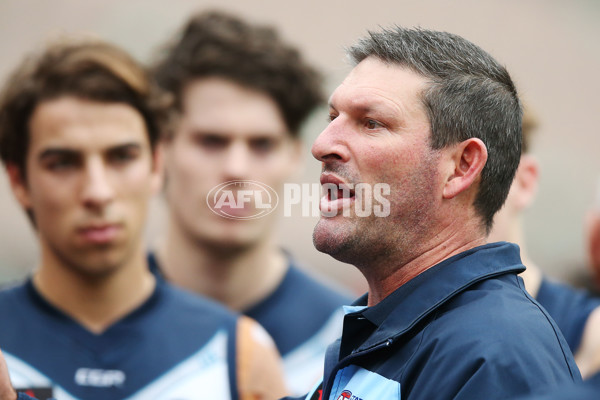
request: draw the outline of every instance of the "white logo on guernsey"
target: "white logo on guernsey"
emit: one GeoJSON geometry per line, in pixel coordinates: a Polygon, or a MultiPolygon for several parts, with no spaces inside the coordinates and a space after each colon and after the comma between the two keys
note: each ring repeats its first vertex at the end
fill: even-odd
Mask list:
{"type": "Polygon", "coordinates": [[[125,381],[126,377],[124,372],[119,370],[105,370],[101,369],[79,368],[75,374],[75,382],[81,386],[104,387],[121,386],[125,381]]]}

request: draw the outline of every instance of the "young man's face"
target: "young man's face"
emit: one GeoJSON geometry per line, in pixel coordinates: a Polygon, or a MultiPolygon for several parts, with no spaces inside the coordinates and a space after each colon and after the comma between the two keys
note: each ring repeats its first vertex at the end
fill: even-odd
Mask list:
{"type": "Polygon", "coordinates": [[[140,113],[130,106],[119,103],[102,103],[65,96],[38,104],[30,119],[30,141],[26,160],[27,170],[26,175],[12,171],[11,182],[16,195],[22,206],[33,212],[42,249],[42,256],[81,273],[93,276],[107,274],[125,264],[135,254],[143,249],[141,240],[148,202],[152,193],[158,189],[160,181],[145,125],[140,113]]]}
{"type": "Polygon", "coordinates": [[[439,152],[431,149],[429,119],[419,96],[427,83],[426,79],[407,69],[372,58],[360,62],[332,95],[330,101],[330,123],[312,145],[312,153],[322,164],[321,184],[352,185],[364,183],[374,186],[381,183],[389,185],[390,216],[377,218],[375,214],[362,218],[354,213],[356,200],[352,192],[339,198],[324,197],[321,202],[321,211],[338,210],[335,216],[322,216],[314,230],[313,239],[316,248],[346,262],[359,263],[376,261],[377,257],[388,255],[393,251],[400,252],[405,256],[411,252],[420,251],[416,246],[423,246],[432,228],[433,214],[442,196],[439,174],[439,152]],[[344,217],[341,207],[349,207],[351,214],[344,217]]]}
{"type": "MultiPolygon", "coordinates": [[[[253,180],[268,185],[279,193],[284,183],[299,164],[300,143],[290,135],[277,104],[267,95],[221,78],[205,78],[193,81],[187,85],[182,94],[182,116],[173,138],[165,142],[166,192],[173,223],[192,240],[222,248],[247,247],[259,242],[273,228],[276,212],[257,219],[246,219],[226,218],[212,212],[207,205],[207,196],[213,187],[225,182],[240,180],[253,180]]],[[[245,217],[256,212],[250,202],[241,208],[227,210],[234,216],[245,217]]]]}

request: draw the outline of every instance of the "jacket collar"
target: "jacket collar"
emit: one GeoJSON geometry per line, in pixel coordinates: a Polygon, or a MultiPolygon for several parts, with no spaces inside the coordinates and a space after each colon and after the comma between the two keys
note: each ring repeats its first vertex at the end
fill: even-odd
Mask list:
{"type": "MultiPolygon", "coordinates": [[[[497,242],[473,248],[445,260],[430,268],[397,289],[382,301],[376,305],[351,314],[359,314],[377,327],[371,336],[357,350],[364,350],[377,345],[395,336],[400,336],[465,288],[488,278],[509,273],[519,273],[525,270],[520,258],[519,246],[504,242],[497,242]]],[[[353,305],[367,305],[367,295],[363,295],[353,305]]]]}

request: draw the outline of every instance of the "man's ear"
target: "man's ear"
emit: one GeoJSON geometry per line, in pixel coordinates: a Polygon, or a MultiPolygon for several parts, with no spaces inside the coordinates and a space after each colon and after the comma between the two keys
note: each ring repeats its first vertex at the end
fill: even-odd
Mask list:
{"type": "Polygon", "coordinates": [[[488,153],[485,145],[479,138],[471,138],[449,148],[450,154],[450,167],[451,169],[443,189],[443,197],[446,199],[451,199],[471,187],[478,179],[487,161],[488,153]]]}
{"type": "Polygon", "coordinates": [[[27,210],[31,209],[32,205],[28,187],[25,177],[21,169],[17,165],[13,164],[8,164],[6,167],[12,191],[17,200],[24,209],[27,210]]]}
{"type": "Polygon", "coordinates": [[[513,192],[514,202],[515,206],[520,210],[526,209],[533,201],[537,193],[540,171],[538,161],[531,154],[526,154],[521,157],[518,169],[517,170],[510,190],[513,192]]]}

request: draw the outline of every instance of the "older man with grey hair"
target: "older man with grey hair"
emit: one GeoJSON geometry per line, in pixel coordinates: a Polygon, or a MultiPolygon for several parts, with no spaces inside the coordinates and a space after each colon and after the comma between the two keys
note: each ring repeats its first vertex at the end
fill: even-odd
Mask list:
{"type": "Polygon", "coordinates": [[[355,265],[367,279],[370,291],[346,310],[342,337],[328,348],[323,381],[306,399],[505,399],[581,379],[568,347],[552,319],[526,292],[518,273],[524,270],[516,244],[486,242],[493,216],[504,203],[520,158],[522,109],[515,87],[506,69],[480,48],[458,36],[442,32],[398,27],[371,34],[348,50],[356,66],[331,96],[329,106],[330,123],[312,145],[312,153],[322,164],[321,184],[338,186],[337,195],[326,194],[321,202],[322,216],[313,233],[315,247],[341,261],[355,265]],[[389,184],[390,215],[360,217],[352,205],[362,200],[352,189],[359,184],[389,184]]]}

